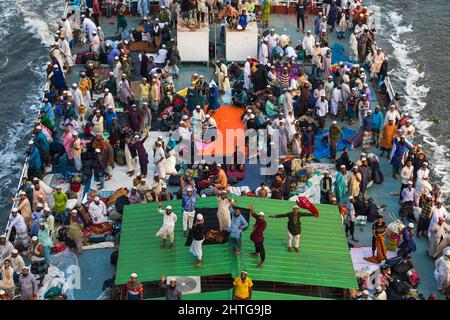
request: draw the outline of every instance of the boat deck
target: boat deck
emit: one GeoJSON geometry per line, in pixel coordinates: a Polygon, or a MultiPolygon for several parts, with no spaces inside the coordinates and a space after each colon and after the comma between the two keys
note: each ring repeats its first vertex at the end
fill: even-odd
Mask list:
{"type": "MultiPolygon", "coordinates": [[[[391,168],[386,158],[380,158],[380,165],[385,177],[384,183],[380,185],[374,184],[369,190],[369,196],[373,198],[378,206],[387,205],[387,212],[383,214],[387,223],[396,219],[398,210],[398,196],[392,196],[391,193],[399,191],[400,181],[392,179],[391,168]]],[[[437,293],[435,281],[433,275],[434,265],[433,260],[424,255],[428,244],[425,239],[416,239],[418,250],[413,256],[413,262],[422,279],[419,289],[425,296],[432,292],[437,293]]],[[[95,275],[103,274],[105,278],[111,278],[113,272],[108,262],[98,263],[99,256],[107,255],[109,260],[109,254],[103,253],[96,255],[86,251],[80,258],[80,266],[96,265],[94,276],[88,272],[82,272],[82,283],[90,284],[89,278],[93,279],[100,284],[103,280],[97,279],[95,275]]],[[[282,15],[272,14],[271,16],[269,28],[275,28],[279,34],[287,34],[291,36],[291,43],[295,43],[305,35],[296,31],[295,15],[282,15]]],[[[212,75],[212,69],[202,65],[182,64],[180,68],[180,76],[175,82],[177,90],[184,89],[190,82],[190,77],[193,72],[204,74],[207,79],[212,75]]],[[[113,179],[105,183],[105,190],[113,190],[118,187],[130,187],[132,182],[125,174],[126,167],[117,167],[114,172],[113,179]]],[[[265,179],[259,175],[259,166],[248,165],[246,179],[240,182],[237,186],[248,186],[253,189],[265,179]]],[[[371,231],[369,225],[355,229],[355,236],[360,242],[352,244],[360,246],[371,246],[371,231]]],[[[87,299],[101,293],[101,286],[88,286],[87,292],[83,289],[76,293],[77,298],[87,299]]],[[[106,37],[112,36],[115,31],[114,18],[110,19],[102,19],[102,26],[106,37]]],[[[338,43],[347,48],[347,40],[337,40],[334,33],[329,35],[331,44],[338,43]]],[[[360,149],[350,151],[351,159],[355,160],[359,158],[360,149]]],[[[69,77],[69,79],[77,80],[77,71],[83,68],[77,66],[69,77]]],[[[146,146],[150,147],[155,137],[161,133],[153,132],[146,146]]],[[[138,18],[127,18],[130,27],[137,23],[138,18]]],[[[354,130],[358,129],[356,125],[350,127],[345,123],[338,123],[343,127],[347,127],[354,130]]],[[[149,179],[153,173],[152,162],[150,158],[149,179]]],[[[313,30],[311,19],[307,19],[306,24],[313,30]]],[[[376,105],[378,101],[374,93],[372,103],[376,105]]],[[[140,80],[139,75],[135,73],[132,80],[140,80]]],[[[330,125],[331,120],[329,118],[326,125],[330,125]]],[[[154,238],[151,242],[158,242],[154,238]]],[[[321,238],[316,240],[320,242],[321,238]]],[[[438,294],[439,298],[443,296],[438,294]]],[[[78,51],[74,50],[74,54],[78,51]]],[[[138,66],[135,70],[139,70],[138,66]]]]}

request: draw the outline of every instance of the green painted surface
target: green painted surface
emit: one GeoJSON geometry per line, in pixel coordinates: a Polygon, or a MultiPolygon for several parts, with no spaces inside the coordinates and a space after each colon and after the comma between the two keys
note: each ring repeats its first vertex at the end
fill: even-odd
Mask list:
{"type": "MultiPolygon", "coordinates": [[[[299,295],[285,294],[269,292],[257,291],[253,291],[252,300],[331,300],[325,298],[305,296],[299,295]]],[[[193,294],[187,294],[183,295],[182,300],[232,300],[232,289],[229,290],[219,291],[199,293],[193,294]]],[[[152,298],[147,300],[165,300],[165,297],[159,297],[157,298],[152,298]]]]}
{"type": "MultiPolygon", "coordinates": [[[[277,200],[245,197],[238,197],[236,205],[245,208],[252,202],[256,211],[264,211],[268,224],[265,234],[266,262],[264,269],[256,269],[258,259],[248,254],[254,250],[253,243],[248,239],[255,219],[251,218],[249,229],[244,233],[242,254],[238,257],[231,255],[228,244],[203,246],[204,263],[199,269],[193,266],[194,258],[184,244],[185,240],[182,235],[181,200],[174,200],[163,205],[171,204],[178,217],[175,234],[175,249],[160,249],[161,239],[154,237],[162,222],[162,217],[157,211],[158,203],[153,203],[125,206],[116,279],[116,284],[123,284],[127,282],[131,273],[136,272],[142,282],[159,280],[162,274],[181,276],[206,276],[228,274],[237,277],[241,269],[246,269],[253,280],[260,280],[342,288],[356,288],[357,284],[349,251],[337,207],[326,205],[317,205],[320,212],[319,218],[311,217],[302,217],[302,234],[299,253],[287,252],[287,218],[276,219],[268,218],[270,214],[286,213],[292,209],[293,202],[277,200]]],[[[197,208],[213,208],[217,206],[215,197],[199,198],[197,208]]]]}

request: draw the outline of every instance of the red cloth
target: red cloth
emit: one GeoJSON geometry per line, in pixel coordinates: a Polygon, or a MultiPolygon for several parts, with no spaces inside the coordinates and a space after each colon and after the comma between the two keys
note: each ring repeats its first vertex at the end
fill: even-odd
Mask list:
{"type": "Polygon", "coordinates": [[[305,197],[301,196],[298,196],[297,204],[299,207],[307,210],[313,214],[317,217],[319,216],[319,212],[317,208],[305,197]]]}

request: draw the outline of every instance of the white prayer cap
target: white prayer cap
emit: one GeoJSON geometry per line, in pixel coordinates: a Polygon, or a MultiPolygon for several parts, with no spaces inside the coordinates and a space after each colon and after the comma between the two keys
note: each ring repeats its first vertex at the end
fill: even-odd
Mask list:
{"type": "Polygon", "coordinates": [[[196,105],[196,109],[200,109],[201,108],[200,105],[196,105]]]}
{"type": "Polygon", "coordinates": [[[163,5],[159,8],[164,9],[165,9],[165,6],[163,5]]]}
{"type": "Polygon", "coordinates": [[[350,197],[347,199],[351,200],[355,198],[353,196],[348,196],[350,197]]]}
{"type": "Polygon", "coordinates": [[[328,170],[324,170],[324,174],[329,174],[330,172],[328,170]]]}
{"type": "Polygon", "coordinates": [[[37,206],[39,208],[43,208],[43,204],[42,203],[38,203],[37,206]]]}
{"type": "Polygon", "coordinates": [[[182,118],[183,120],[187,120],[189,118],[188,115],[183,115],[182,118]]]}
{"type": "Polygon", "coordinates": [[[96,153],[100,153],[102,151],[98,148],[96,148],[95,151],[96,153]]]}
{"type": "Polygon", "coordinates": [[[197,214],[196,218],[198,218],[196,219],[200,221],[203,220],[203,215],[201,214],[197,214]]]}
{"type": "Polygon", "coordinates": [[[311,30],[309,29],[305,32],[310,33],[311,33],[311,30]]]}
{"type": "Polygon", "coordinates": [[[128,40],[124,40],[124,44],[128,44],[128,40]]]}
{"type": "Polygon", "coordinates": [[[6,238],[6,234],[2,234],[1,236],[0,234],[0,238],[6,238]]]}
{"type": "Polygon", "coordinates": [[[98,33],[94,30],[93,29],[92,34],[96,34],[98,33]]]}
{"type": "Polygon", "coordinates": [[[157,139],[159,140],[163,140],[163,137],[162,136],[158,136],[157,139]]]}
{"type": "Polygon", "coordinates": [[[368,84],[367,83],[363,83],[363,87],[368,87],[368,84]]]}
{"type": "Polygon", "coordinates": [[[0,295],[5,295],[6,293],[4,290],[0,290],[0,295]]]}
{"type": "Polygon", "coordinates": [[[337,124],[337,121],[333,121],[332,124],[337,124]]]}
{"type": "Polygon", "coordinates": [[[178,123],[181,125],[185,124],[185,120],[184,122],[183,120],[178,123]]]}
{"type": "Polygon", "coordinates": [[[281,163],[278,167],[278,169],[280,169],[284,168],[284,167],[281,163]]]}
{"type": "Polygon", "coordinates": [[[110,90],[107,88],[105,88],[104,92],[107,93],[109,93],[110,90]]]}
{"type": "Polygon", "coordinates": [[[187,192],[193,191],[194,190],[190,187],[189,187],[185,190],[187,190],[187,192]]]}
{"type": "Polygon", "coordinates": [[[293,209],[297,209],[295,208],[299,209],[299,206],[298,205],[294,205],[293,208],[293,209]]]}
{"type": "Polygon", "coordinates": [[[103,29],[99,26],[98,25],[97,30],[101,30],[103,29]]]}
{"type": "Polygon", "coordinates": [[[328,75],[328,79],[333,79],[333,76],[330,75],[329,77],[328,75]]]}
{"type": "Polygon", "coordinates": [[[354,169],[359,169],[358,166],[355,165],[353,168],[354,169]]]}
{"type": "Polygon", "coordinates": [[[326,29],[324,29],[321,31],[326,33],[326,29]]]}
{"type": "Polygon", "coordinates": [[[261,211],[256,214],[259,216],[264,216],[264,212],[261,211]]]}
{"type": "Polygon", "coordinates": [[[29,140],[28,143],[29,145],[33,145],[34,143],[34,141],[33,140],[29,140]]]}
{"type": "Polygon", "coordinates": [[[407,184],[409,185],[413,185],[413,182],[412,181],[408,181],[407,184]]]}
{"type": "Polygon", "coordinates": [[[423,164],[421,165],[428,166],[428,163],[427,162],[423,162],[423,164]]]}
{"type": "Polygon", "coordinates": [[[362,97],[367,97],[367,94],[363,94],[362,97]]]}
{"type": "Polygon", "coordinates": [[[78,136],[78,132],[76,131],[72,131],[72,135],[74,136],[78,136]]]}
{"type": "Polygon", "coordinates": [[[97,195],[94,199],[95,201],[99,201],[100,199],[97,195]]]}
{"type": "Polygon", "coordinates": [[[134,137],[136,140],[136,138],[140,138],[140,137],[137,133],[134,137]]]}
{"type": "Polygon", "coordinates": [[[414,228],[414,224],[413,223],[409,223],[408,226],[409,228],[413,229],[414,228]]]}
{"type": "MultiPolygon", "coordinates": [[[[145,178],[140,178],[142,179],[139,181],[144,182],[147,180],[145,178]]],[[[156,177],[156,174],[155,175],[156,177]]]]}
{"type": "Polygon", "coordinates": [[[372,111],[370,110],[368,110],[367,113],[369,114],[370,113],[371,115],[372,111]]]}
{"type": "Polygon", "coordinates": [[[74,213],[78,213],[79,212],[75,209],[74,209],[70,212],[74,213]]]}
{"type": "Polygon", "coordinates": [[[445,255],[448,256],[450,255],[450,249],[446,249],[448,250],[445,250],[445,255]]]}
{"type": "Polygon", "coordinates": [[[341,165],[340,168],[343,169],[347,167],[345,165],[341,165]]]}
{"type": "Polygon", "coordinates": [[[57,189],[62,189],[61,185],[58,185],[54,188],[57,189]]]}
{"type": "Polygon", "coordinates": [[[270,32],[274,32],[276,30],[272,28],[271,30],[270,28],[270,32]]]}
{"type": "Polygon", "coordinates": [[[364,295],[369,295],[369,291],[367,290],[363,290],[362,293],[364,295]]]}
{"type": "Polygon", "coordinates": [[[366,161],[368,160],[364,157],[360,160],[364,162],[365,161],[366,161]]]}
{"type": "Polygon", "coordinates": [[[206,116],[205,114],[205,118],[208,119],[211,117],[208,113],[206,116]]]}
{"type": "Polygon", "coordinates": [[[18,250],[17,249],[13,249],[12,252],[14,254],[18,254],[18,250]]]}
{"type": "Polygon", "coordinates": [[[172,206],[168,205],[167,207],[166,205],[166,210],[172,210],[172,206]]]}
{"type": "Polygon", "coordinates": [[[72,87],[78,87],[78,86],[75,82],[74,84],[73,82],[72,87]]]}
{"type": "Polygon", "coordinates": [[[25,195],[27,194],[23,191],[20,191],[19,193],[19,197],[21,195],[25,195]]]}
{"type": "Polygon", "coordinates": [[[136,273],[133,273],[129,276],[132,278],[137,278],[138,277],[136,273]]]}
{"type": "Polygon", "coordinates": [[[37,241],[38,239],[38,237],[36,236],[34,236],[30,239],[33,241],[37,241]]]}
{"type": "Polygon", "coordinates": [[[250,116],[250,119],[254,119],[255,117],[254,113],[253,115],[252,113],[250,116]]]}
{"type": "Polygon", "coordinates": [[[216,165],[217,167],[221,168],[222,166],[220,163],[216,165]]]}
{"type": "Polygon", "coordinates": [[[166,48],[166,45],[164,44],[163,43],[162,48],[166,48]]]}
{"type": "Polygon", "coordinates": [[[116,56],[115,55],[114,60],[119,60],[119,58],[120,57],[116,56]]]}
{"type": "Polygon", "coordinates": [[[248,55],[246,59],[247,59],[247,60],[252,58],[249,56],[248,55]]]}

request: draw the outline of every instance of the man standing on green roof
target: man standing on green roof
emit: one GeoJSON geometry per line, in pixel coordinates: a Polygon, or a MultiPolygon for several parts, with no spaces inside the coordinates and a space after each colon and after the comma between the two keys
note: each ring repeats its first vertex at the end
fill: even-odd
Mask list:
{"type": "Polygon", "coordinates": [[[163,224],[159,230],[156,234],[157,237],[161,236],[163,240],[162,241],[161,248],[165,248],[167,236],[169,236],[170,244],[170,248],[174,248],[174,229],[177,218],[176,214],[172,212],[172,208],[171,206],[167,206],[165,211],[161,209],[162,205],[162,201],[161,203],[160,201],[158,211],[162,216],[163,214],[163,224]]]}
{"type": "Polygon", "coordinates": [[[255,252],[250,254],[261,258],[257,268],[264,268],[265,257],[264,238],[263,233],[267,226],[267,222],[264,218],[264,212],[260,212],[256,213],[254,209],[252,204],[249,204],[248,207],[250,209],[250,213],[256,220],[250,238],[254,243],[255,247],[255,252]]]}
{"type": "Polygon", "coordinates": [[[293,211],[285,214],[274,215],[268,216],[271,218],[281,218],[288,217],[288,223],[287,225],[288,229],[288,251],[291,252],[292,250],[292,242],[294,242],[294,250],[299,253],[299,247],[301,232],[301,224],[299,210],[299,206],[295,205],[293,208],[293,211]]]}
{"type": "Polygon", "coordinates": [[[243,229],[248,228],[248,223],[245,219],[241,214],[240,208],[234,208],[230,227],[228,228],[229,236],[229,242],[232,250],[237,256],[241,253],[243,229]]]}

